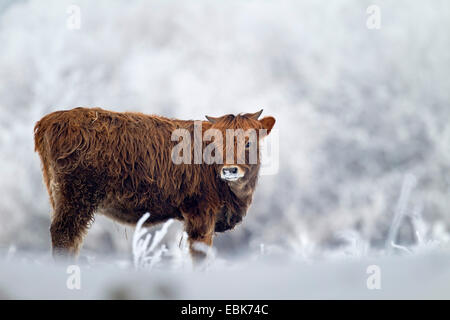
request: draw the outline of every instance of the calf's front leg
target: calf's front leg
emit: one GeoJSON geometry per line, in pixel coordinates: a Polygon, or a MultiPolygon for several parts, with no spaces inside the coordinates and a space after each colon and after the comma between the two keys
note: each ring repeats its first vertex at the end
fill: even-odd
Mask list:
{"type": "Polygon", "coordinates": [[[188,238],[191,256],[192,256],[194,263],[199,263],[203,261],[207,257],[208,249],[212,246],[215,223],[214,215],[210,212],[206,212],[202,213],[197,210],[193,212],[189,213],[183,213],[184,218],[185,222],[185,228],[188,235],[188,238]]]}

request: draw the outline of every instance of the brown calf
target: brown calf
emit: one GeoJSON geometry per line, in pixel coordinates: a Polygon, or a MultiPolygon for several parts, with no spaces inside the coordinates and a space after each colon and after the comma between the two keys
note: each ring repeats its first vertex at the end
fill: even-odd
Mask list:
{"type": "MultiPolygon", "coordinates": [[[[172,160],[172,151],[179,141],[172,141],[171,136],[175,129],[185,129],[194,136],[194,121],[177,120],[137,113],[120,113],[98,109],[77,108],[72,110],[54,112],[43,117],[35,126],[35,149],[40,155],[44,179],[53,209],[53,213],[50,231],[54,256],[77,257],[83,238],[94,218],[94,213],[98,212],[120,222],[134,225],[146,211],[151,214],[145,225],[157,224],[172,218],[183,221],[189,238],[191,252],[194,257],[202,257],[203,253],[192,247],[196,241],[211,246],[214,232],[221,232],[231,229],[242,220],[249,207],[257,180],[260,164],[259,155],[255,164],[237,164],[228,162],[224,164],[175,164],[172,160]]],[[[202,133],[211,128],[218,129],[226,137],[225,129],[266,129],[269,133],[275,122],[274,118],[268,116],[258,121],[259,112],[254,114],[228,115],[218,118],[207,117],[209,121],[202,122],[202,133]]],[[[216,149],[226,153],[225,142],[216,149]]]]}

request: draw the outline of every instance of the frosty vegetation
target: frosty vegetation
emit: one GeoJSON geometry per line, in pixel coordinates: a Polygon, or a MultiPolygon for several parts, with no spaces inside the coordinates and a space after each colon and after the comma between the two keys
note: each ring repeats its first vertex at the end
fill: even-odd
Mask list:
{"type": "MultiPolygon", "coordinates": [[[[450,237],[450,72],[449,1],[375,1],[381,10],[381,29],[371,30],[366,27],[368,1],[228,1],[224,2],[198,1],[70,1],[48,0],[45,6],[38,0],[0,2],[0,249],[10,258],[34,252],[41,256],[49,252],[49,201],[42,181],[38,157],[33,151],[33,125],[47,112],[81,106],[95,106],[118,111],[136,111],[186,119],[204,119],[205,115],[217,116],[228,113],[251,112],[264,108],[264,114],[275,116],[280,137],[280,165],[278,174],[260,177],[253,204],[243,222],[235,230],[216,237],[217,263],[222,266],[242,258],[258,261],[286,259],[312,261],[345,256],[365,259],[390,256],[415,257],[425,252],[448,252],[450,237]],[[68,30],[66,9],[71,3],[81,7],[81,29],[68,30]]],[[[148,230],[139,225],[134,231],[98,216],[82,250],[82,256],[97,257],[111,256],[132,263],[136,268],[156,270],[168,260],[171,268],[185,268],[188,254],[180,223],[172,221],[148,230]]]]}
{"type": "Polygon", "coordinates": [[[168,228],[173,221],[172,219],[163,224],[161,230],[156,231],[151,244],[152,235],[147,229],[142,227],[146,220],[150,217],[150,213],[145,213],[137,223],[135,231],[133,235],[132,249],[134,260],[134,264],[135,268],[150,268],[160,261],[162,256],[167,250],[166,246],[163,243],[157,250],[157,247],[160,243],[163,237],[167,232],[168,228]]]}

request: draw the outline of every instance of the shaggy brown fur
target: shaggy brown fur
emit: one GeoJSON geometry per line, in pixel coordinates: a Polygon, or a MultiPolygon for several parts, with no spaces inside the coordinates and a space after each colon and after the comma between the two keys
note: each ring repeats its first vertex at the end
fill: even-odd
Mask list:
{"type": "MultiPolygon", "coordinates": [[[[221,232],[231,229],[242,220],[251,202],[259,170],[259,161],[254,165],[239,165],[246,175],[234,183],[221,180],[219,173],[223,166],[218,164],[174,164],[171,159],[172,148],[179,142],[171,140],[171,133],[178,128],[184,128],[190,131],[193,139],[194,122],[171,119],[137,113],[120,113],[98,109],[77,108],[72,110],[54,112],[43,117],[35,126],[35,149],[40,155],[44,179],[53,209],[53,213],[50,231],[54,256],[77,256],[84,237],[96,211],[120,222],[134,225],[146,211],[151,213],[147,225],[160,223],[172,218],[184,221],[191,245],[191,252],[195,256],[203,256],[192,245],[197,241],[211,245],[214,232],[221,232]]],[[[271,116],[257,121],[258,114],[228,115],[203,122],[203,131],[213,127],[225,133],[227,128],[257,129],[266,128],[269,132],[275,121],[271,116]]]]}

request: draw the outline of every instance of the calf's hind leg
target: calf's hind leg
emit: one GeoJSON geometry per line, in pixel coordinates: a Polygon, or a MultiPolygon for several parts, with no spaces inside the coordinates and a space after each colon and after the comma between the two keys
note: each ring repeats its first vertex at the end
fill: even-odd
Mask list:
{"type": "Polygon", "coordinates": [[[51,236],[53,257],[58,260],[63,259],[75,259],[78,255],[80,249],[85,235],[93,219],[94,209],[90,206],[74,201],[59,201],[52,218],[50,230],[51,236]]]}

